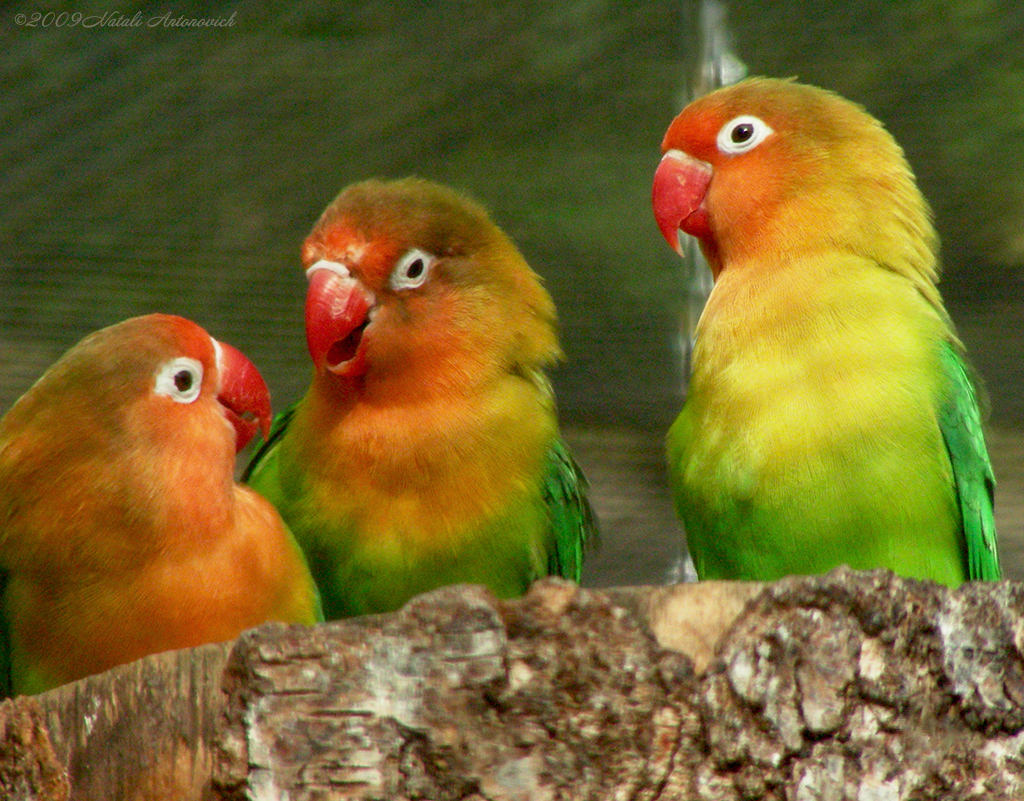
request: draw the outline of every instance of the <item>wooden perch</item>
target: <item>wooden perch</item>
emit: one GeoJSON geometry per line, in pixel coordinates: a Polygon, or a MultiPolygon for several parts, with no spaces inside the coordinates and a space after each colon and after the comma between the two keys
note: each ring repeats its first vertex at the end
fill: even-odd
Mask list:
{"type": "Polygon", "coordinates": [[[393,615],[358,618],[312,628],[263,626],[230,643],[156,656],[33,698],[0,705],[0,789],[8,799],[289,799],[663,799],[841,801],[845,799],[1007,799],[1024,797],[1024,584],[971,584],[955,592],[878,571],[863,574],[843,569],[823,577],[795,578],[769,585],[710,583],[672,587],[583,590],[561,580],[540,581],[523,600],[501,602],[479,587],[452,587],[421,596],[393,615]]]}

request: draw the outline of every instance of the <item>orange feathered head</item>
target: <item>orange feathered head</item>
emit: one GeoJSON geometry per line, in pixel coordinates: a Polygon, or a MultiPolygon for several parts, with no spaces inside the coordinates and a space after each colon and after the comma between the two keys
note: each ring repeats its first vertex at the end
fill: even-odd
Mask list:
{"type": "Polygon", "coordinates": [[[691,103],[674,119],[661,144],[664,156],[655,174],[652,201],[659,229],[674,248],[679,231],[698,237],[715,274],[737,264],[769,264],[788,253],[828,248],[854,252],[908,277],[930,294],[937,275],[936,258],[937,241],[928,206],[918,190],[901,149],[878,121],[857,105],[829,91],[787,80],[752,78],[714,92],[691,103]]]}
{"type": "Polygon", "coordinates": [[[349,186],[327,207],[302,247],[302,262],[310,282],[306,302],[307,341],[319,380],[344,383],[348,389],[397,381],[424,393],[432,387],[470,387],[498,371],[530,373],[559,358],[553,302],[516,248],[479,205],[449,188],[415,178],[392,181],[369,180],[349,186]]]}
{"type": "Polygon", "coordinates": [[[266,436],[272,414],[267,386],[255,366],[236,348],[217,341],[194,322],[174,315],[154,314],[133,318],[90,334],[60,358],[12,408],[0,427],[5,432],[23,425],[46,430],[40,420],[49,420],[54,443],[73,438],[80,428],[97,427],[100,437],[113,439],[132,436],[126,429],[127,421],[136,417],[143,421],[147,439],[188,444],[186,432],[193,427],[213,431],[215,438],[233,430],[231,442],[239,451],[260,428],[266,436]]]}

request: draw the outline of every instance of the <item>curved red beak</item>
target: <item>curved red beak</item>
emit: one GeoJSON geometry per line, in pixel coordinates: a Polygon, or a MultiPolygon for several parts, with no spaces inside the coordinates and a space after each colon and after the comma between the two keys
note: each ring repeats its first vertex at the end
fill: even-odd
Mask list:
{"type": "Polygon", "coordinates": [[[340,264],[320,262],[308,270],[309,282],[305,310],[306,333],[308,350],[317,370],[325,369],[337,375],[356,378],[366,372],[365,348],[363,342],[363,333],[369,323],[375,300],[371,293],[340,264]]]}
{"type": "Polygon", "coordinates": [[[259,429],[265,440],[269,433],[272,415],[270,397],[266,383],[257,369],[245,355],[231,345],[216,341],[219,387],[217,399],[225,409],[228,418],[236,432],[236,452],[244,448],[259,429]]]}
{"type": "Polygon", "coordinates": [[[682,256],[682,250],[678,236],[679,230],[704,240],[711,236],[707,212],[703,202],[713,174],[710,164],[694,158],[681,151],[673,149],[666,152],[655,172],[652,193],[652,204],[658,227],[669,245],[682,256]]]}

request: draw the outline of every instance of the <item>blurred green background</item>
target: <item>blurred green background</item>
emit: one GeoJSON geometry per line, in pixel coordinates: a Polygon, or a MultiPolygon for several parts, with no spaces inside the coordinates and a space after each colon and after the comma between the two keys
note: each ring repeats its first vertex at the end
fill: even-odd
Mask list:
{"type": "MultiPolygon", "coordinates": [[[[660,582],[673,572],[682,542],[663,486],[662,435],[682,403],[685,370],[678,343],[686,307],[684,268],[660,238],[650,213],[649,192],[662,134],[683,103],[696,66],[697,3],[674,0],[542,2],[311,2],[260,8],[241,3],[15,4],[0,12],[0,409],[5,410],[58,355],[91,330],[152,310],[183,314],[249,354],[266,376],[278,407],[300,396],[310,378],[301,320],[305,282],[297,258],[299,244],[324,206],[346,183],[372,176],[418,175],[455,185],[481,199],[545,279],[559,307],[566,362],[554,376],[564,426],[590,479],[604,528],[604,547],[587,568],[589,584],[660,582]],[[196,29],[163,24],[179,17],[232,19],[229,27],[196,29]],[[63,25],[42,14],[68,12],[63,25]]],[[[825,2],[738,0],[728,6],[735,49],[752,74],[790,76],[831,88],[867,106],[900,140],[934,209],[944,246],[944,296],[991,397],[989,442],[1000,483],[997,508],[1007,576],[1024,579],[1024,7],[1018,0],[929,0],[825,2]]]]}

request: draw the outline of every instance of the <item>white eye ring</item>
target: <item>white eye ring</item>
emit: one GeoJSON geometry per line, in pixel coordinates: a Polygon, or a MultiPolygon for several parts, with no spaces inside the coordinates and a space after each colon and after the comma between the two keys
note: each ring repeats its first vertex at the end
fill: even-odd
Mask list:
{"type": "Polygon", "coordinates": [[[202,364],[196,360],[185,357],[179,357],[164,363],[158,368],[155,378],[154,393],[164,395],[179,403],[192,403],[200,394],[202,388],[203,370],[202,364]]]}
{"type": "Polygon", "coordinates": [[[390,276],[389,285],[394,290],[412,289],[421,286],[426,280],[433,265],[436,261],[435,256],[418,248],[412,248],[404,254],[397,262],[390,276]]]}
{"type": "Polygon", "coordinates": [[[741,115],[727,122],[720,130],[717,136],[717,147],[723,154],[734,155],[748,152],[758,145],[773,132],[772,128],[759,118],[749,115],[741,115]]]}

